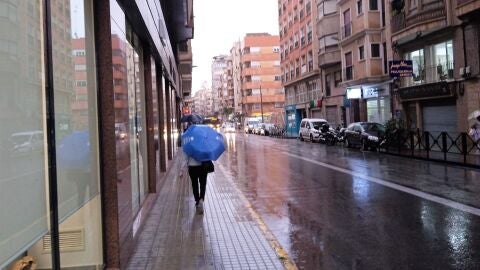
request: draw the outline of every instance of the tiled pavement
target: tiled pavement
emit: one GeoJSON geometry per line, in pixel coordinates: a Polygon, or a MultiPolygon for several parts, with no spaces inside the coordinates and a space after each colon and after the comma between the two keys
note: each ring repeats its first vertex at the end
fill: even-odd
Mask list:
{"type": "Polygon", "coordinates": [[[266,227],[261,220],[249,206],[248,202],[231,180],[226,177],[221,166],[217,165],[214,173],[209,174],[207,182],[207,192],[205,202],[205,211],[203,215],[196,213],[195,209],[190,180],[187,173],[180,173],[181,163],[178,159],[169,174],[161,191],[140,234],[138,243],[128,265],[127,269],[260,269],[297,269],[294,265],[266,227]]]}

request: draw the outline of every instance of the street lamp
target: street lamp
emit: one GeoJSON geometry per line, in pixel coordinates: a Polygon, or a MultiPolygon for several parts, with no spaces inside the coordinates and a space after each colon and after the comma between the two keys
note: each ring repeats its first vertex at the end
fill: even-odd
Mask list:
{"type": "Polygon", "coordinates": [[[262,123],[264,123],[263,108],[262,92],[262,89],[260,84],[260,100],[261,98],[260,102],[261,101],[260,105],[261,109],[261,113],[262,123]]]}

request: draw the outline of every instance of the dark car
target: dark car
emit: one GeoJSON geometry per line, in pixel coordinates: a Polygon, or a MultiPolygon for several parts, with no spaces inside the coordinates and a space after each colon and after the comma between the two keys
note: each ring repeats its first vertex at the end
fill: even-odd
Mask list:
{"type": "Polygon", "coordinates": [[[374,150],[378,148],[385,135],[385,126],[381,124],[373,122],[356,122],[350,124],[345,131],[345,143],[347,147],[360,146],[362,150],[367,150],[371,149],[374,150]]]}

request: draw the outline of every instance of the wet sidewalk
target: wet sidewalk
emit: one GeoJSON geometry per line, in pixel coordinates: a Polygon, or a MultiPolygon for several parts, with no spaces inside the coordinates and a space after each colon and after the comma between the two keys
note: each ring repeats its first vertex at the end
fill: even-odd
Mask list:
{"type": "Polygon", "coordinates": [[[215,163],[215,172],[208,175],[204,215],[196,213],[193,196],[191,192],[191,183],[187,173],[179,173],[181,168],[181,156],[177,156],[177,160],[167,176],[165,182],[140,234],[138,243],[126,269],[296,269],[271,233],[257,214],[253,211],[248,202],[232,181],[226,177],[223,169],[219,163],[215,163]]]}

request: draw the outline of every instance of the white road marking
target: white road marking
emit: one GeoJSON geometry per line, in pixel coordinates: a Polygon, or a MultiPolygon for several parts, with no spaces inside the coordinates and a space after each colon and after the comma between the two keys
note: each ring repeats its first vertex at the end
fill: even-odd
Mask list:
{"type": "Polygon", "coordinates": [[[478,216],[480,216],[480,209],[459,203],[454,201],[430,194],[417,190],[377,178],[353,171],[315,160],[297,155],[286,152],[282,152],[286,155],[307,161],[330,169],[347,174],[372,182],[388,187],[395,190],[403,192],[437,203],[459,210],[478,216]]]}

